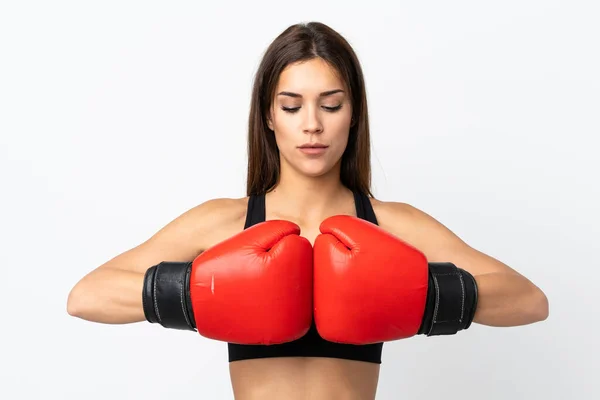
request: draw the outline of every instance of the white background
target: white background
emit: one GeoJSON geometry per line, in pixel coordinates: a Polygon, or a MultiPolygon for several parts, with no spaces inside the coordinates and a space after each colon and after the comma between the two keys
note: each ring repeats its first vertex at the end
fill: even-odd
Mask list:
{"type": "Polygon", "coordinates": [[[252,78],[264,49],[285,27],[298,22],[320,20],[343,34],[358,52],[366,77],[372,125],[374,188],[378,199],[407,202],[433,215],[471,245],[509,264],[542,288],[550,299],[550,318],[542,323],[516,328],[492,328],[479,325],[454,337],[413,339],[385,344],[378,399],[545,399],[592,398],[598,395],[598,304],[600,217],[598,142],[600,131],[600,8],[591,1],[404,1],[394,2],[303,1],[293,2],[212,3],[164,1],[44,2],[4,1],[0,7],[0,210],[2,306],[0,399],[102,399],[231,398],[225,345],[186,332],[172,331],[146,323],[112,326],[91,323],[68,316],[66,308],[67,293],[82,276],[115,255],[142,242],[177,215],[209,198],[245,195],[246,127],[252,78]]]}

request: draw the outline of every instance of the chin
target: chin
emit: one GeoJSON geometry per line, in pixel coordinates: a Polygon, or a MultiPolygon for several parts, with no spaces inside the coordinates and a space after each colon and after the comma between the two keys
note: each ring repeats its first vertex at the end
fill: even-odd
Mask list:
{"type": "Polygon", "coordinates": [[[302,175],[315,178],[320,177],[327,174],[331,172],[334,166],[332,165],[316,162],[310,162],[308,163],[302,163],[305,165],[296,165],[294,169],[302,175]]]}
{"type": "Polygon", "coordinates": [[[320,170],[318,171],[299,171],[302,175],[308,177],[313,178],[317,178],[327,174],[328,171],[324,171],[320,170]]]}
{"type": "Polygon", "coordinates": [[[329,157],[322,157],[311,159],[292,157],[288,158],[282,155],[281,160],[283,164],[282,168],[288,169],[299,175],[312,178],[316,178],[321,177],[330,173],[335,169],[338,164],[329,157]]]}

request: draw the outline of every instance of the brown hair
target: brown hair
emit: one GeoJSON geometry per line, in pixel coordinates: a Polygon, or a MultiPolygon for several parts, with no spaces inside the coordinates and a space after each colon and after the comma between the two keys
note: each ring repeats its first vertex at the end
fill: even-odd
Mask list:
{"type": "Polygon", "coordinates": [[[267,118],[281,72],[290,64],[317,58],[321,58],[332,66],[339,74],[349,92],[352,103],[353,112],[347,147],[342,156],[340,181],[351,190],[371,196],[370,139],[366,93],[362,70],[358,58],[349,43],[337,32],[323,23],[312,22],[291,25],[275,39],[267,49],[257,71],[252,92],[249,120],[248,147],[247,195],[264,194],[273,188],[278,182],[280,171],[279,153],[274,136],[267,124],[267,118]]]}

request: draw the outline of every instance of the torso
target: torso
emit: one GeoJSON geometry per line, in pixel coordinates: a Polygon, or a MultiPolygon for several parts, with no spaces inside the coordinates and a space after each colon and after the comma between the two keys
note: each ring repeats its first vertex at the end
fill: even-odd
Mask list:
{"type": "Polygon", "coordinates": [[[304,399],[319,400],[370,400],[375,398],[379,375],[380,365],[356,361],[328,358],[316,358],[287,357],[279,358],[256,359],[232,362],[229,366],[232,385],[236,400],[252,400],[256,399],[267,400],[283,399],[296,400],[304,399]]]}
{"type": "MultiPolygon", "coordinates": [[[[236,400],[258,399],[265,400],[286,398],[290,400],[299,399],[329,400],[342,399],[374,399],[379,378],[380,364],[334,358],[306,357],[279,357],[275,358],[262,358],[230,362],[229,368],[232,386],[236,400]]],[[[245,225],[248,198],[224,200],[222,215],[230,215],[225,222],[220,218],[220,223],[202,246],[204,250],[242,231],[245,225]]],[[[280,215],[276,212],[272,212],[267,208],[266,219],[286,219],[296,223],[300,226],[302,234],[313,244],[316,237],[319,233],[319,224],[315,222],[311,224],[288,215],[280,215]]],[[[391,217],[385,202],[370,199],[381,228],[388,230],[390,226],[395,227],[402,224],[394,213],[394,221],[390,221],[391,217]]],[[[356,216],[354,202],[340,206],[336,213],[356,216]]],[[[395,229],[390,233],[403,235],[405,229],[409,237],[410,225],[400,229],[395,229]]]]}

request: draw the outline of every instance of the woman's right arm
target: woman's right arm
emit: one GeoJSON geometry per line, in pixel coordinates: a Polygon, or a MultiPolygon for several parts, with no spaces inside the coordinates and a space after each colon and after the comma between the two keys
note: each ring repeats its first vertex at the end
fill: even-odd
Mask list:
{"type": "Polygon", "coordinates": [[[89,321],[110,324],[121,324],[145,321],[142,303],[142,291],[145,272],[151,267],[163,261],[192,261],[205,247],[203,239],[219,221],[219,216],[229,214],[222,209],[228,200],[217,199],[208,201],[185,212],[165,226],[146,241],[120,254],[88,273],[73,287],[68,296],[67,305],[67,314],[89,321]]]}

